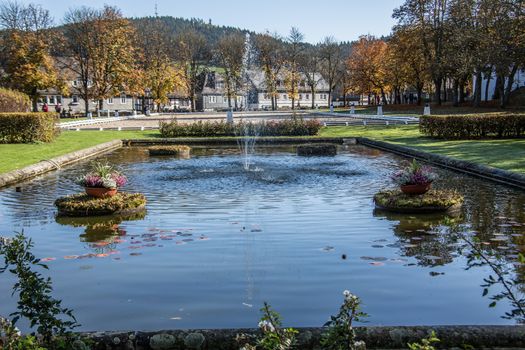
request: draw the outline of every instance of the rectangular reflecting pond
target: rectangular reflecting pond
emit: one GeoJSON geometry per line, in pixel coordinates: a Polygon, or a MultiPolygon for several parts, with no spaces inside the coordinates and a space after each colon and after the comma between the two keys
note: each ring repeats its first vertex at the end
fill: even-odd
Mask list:
{"type": "MultiPolygon", "coordinates": [[[[348,289],[362,298],[371,325],[514,324],[523,320],[517,299],[523,298],[525,266],[519,262],[519,254],[525,251],[525,192],[445,170],[438,170],[441,177],[435,187],[456,189],[466,197],[460,216],[391,214],[375,210],[373,195],[381,189],[392,186],[389,175],[408,161],[396,156],[360,146],[341,146],[336,157],[297,158],[294,146],[258,147],[252,158],[250,171],[245,170],[243,157],[236,148],[194,148],[191,158],[149,157],[145,148],[124,148],[102,157],[117,165],[130,179],[123,191],[144,193],[148,197],[147,212],[141,215],[92,219],[56,219],[55,198],[82,191],[74,182],[88,168],[89,162],[82,162],[24,183],[20,193],[11,186],[0,191],[0,235],[8,236],[21,230],[35,241],[34,253],[48,263],[54,284],[54,296],[63,300],[64,306],[72,308],[83,330],[156,330],[170,328],[213,328],[256,327],[260,314],[259,309],[265,300],[283,315],[286,326],[321,326],[340,306],[343,290],[348,289]],[[491,299],[508,289],[512,292],[490,308],[491,299]],[[484,280],[492,276],[497,279],[484,297],[484,280]]],[[[10,297],[14,278],[4,273],[0,278],[0,314],[8,314],[16,309],[16,300],[10,297]]]]}

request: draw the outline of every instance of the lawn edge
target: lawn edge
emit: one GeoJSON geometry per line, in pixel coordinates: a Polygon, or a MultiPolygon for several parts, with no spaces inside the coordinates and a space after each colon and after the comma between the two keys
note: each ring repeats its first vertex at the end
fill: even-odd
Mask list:
{"type": "Polygon", "coordinates": [[[35,177],[51,171],[60,169],[63,166],[71,164],[79,161],[85,159],[109,152],[122,147],[122,140],[115,140],[103,143],[87,148],[49,159],[43,160],[37,163],[15,170],[0,174],[0,188],[10,186],[35,177]]]}

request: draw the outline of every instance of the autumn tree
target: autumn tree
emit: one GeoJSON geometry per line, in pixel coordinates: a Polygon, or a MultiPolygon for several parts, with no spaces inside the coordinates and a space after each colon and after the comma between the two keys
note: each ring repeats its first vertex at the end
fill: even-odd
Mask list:
{"type": "Polygon", "coordinates": [[[397,26],[388,44],[390,53],[389,58],[389,74],[401,74],[407,87],[414,88],[417,92],[418,97],[417,102],[420,106],[423,94],[423,90],[430,78],[424,55],[423,49],[419,42],[417,34],[412,27],[397,26]],[[392,72],[394,70],[397,72],[392,72]]]}
{"type": "Polygon", "coordinates": [[[216,53],[220,67],[224,69],[224,79],[229,108],[232,109],[232,97],[235,101],[235,109],[238,109],[237,102],[238,87],[241,86],[243,65],[243,58],[245,57],[246,47],[246,38],[241,34],[230,34],[220,38],[216,49],[216,53]]]}
{"type": "Polygon", "coordinates": [[[105,6],[102,10],[84,7],[71,10],[65,16],[65,32],[68,57],[64,60],[64,64],[77,75],[77,83],[75,88],[84,100],[87,114],[89,111],[89,100],[93,99],[98,101],[98,110],[103,109],[103,100],[132,88],[127,86],[131,82],[136,71],[136,65],[135,30],[127,19],[123,18],[121,12],[115,7],[105,6]]]}
{"type": "Polygon", "coordinates": [[[326,37],[320,45],[320,52],[319,52],[321,60],[321,72],[325,80],[327,81],[329,89],[329,104],[332,104],[333,94],[334,90],[340,82],[342,76],[341,72],[345,69],[345,60],[344,53],[340,44],[332,37],[326,37]]]}
{"type": "Polygon", "coordinates": [[[54,60],[50,52],[51,41],[46,33],[52,23],[49,11],[38,5],[31,4],[26,5],[16,2],[9,1],[0,4],[0,26],[2,30],[0,34],[0,61],[3,72],[2,81],[5,86],[18,90],[30,96],[34,111],[37,111],[37,102],[40,95],[39,91],[51,88],[57,88],[60,92],[65,84],[59,79],[54,60]]]}
{"type": "Polygon", "coordinates": [[[354,85],[359,92],[369,94],[373,93],[381,96],[383,103],[387,103],[386,95],[387,83],[387,65],[386,67],[388,48],[386,42],[373,36],[362,36],[359,40],[353,47],[347,62],[350,76],[354,85]]]}
{"type": "Polygon", "coordinates": [[[289,97],[292,102],[292,109],[295,109],[296,105],[296,101],[299,97],[299,85],[301,81],[300,62],[304,49],[304,36],[296,27],[292,27],[288,37],[286,38],[285,61],[284,68],[285,66],[284,79],[285,84],[289,97]]]}
{"type": "Polygon", "coordinates": [[[256,35],[254,39],[254,45],[256,60],[258,64],[263,70],[265,78],[266,88],[271,99],[272,110],[276,110],[277,108],[278,84],[277,84],[279,76],[283,67],[284,59],[284,45],[277,35],[272,35],[268,33],[256,35]]]}
{"type": "Polygon", "coordinates": [[[315,107],[315,98],[317,87],[322,78],[320,71],[321,71],[321,62],[320,51],[318,46],[312,46],[305,49],[303,53],[300,57],[299,64],[299,69],[303,76],[304,76],[306,85],[309,87],[312,99],[311,100],[311,108],[314,109],[315,107]]]}
{"type": "Polygon", "coordinates": [[[435,101],[440,105],[442,101],[441,92],[445,75],[445,56],[446,46],[449,42],[448,32],[446,30],[447,8],[447,0],[405,0],[404,4],[394,11],[393,17],[398,20],[400,25],[413,28],[418,41],[422,48],[426,63],[429,69],[429,72],[435,87],[435,101]]]}
{"type": "Polygon", "coordinates": [[[147,89],[159,112],[162,105],[169,102],[169,95],[176,91],[180,91],[183,86],[182,79],[183,74],[182,69],[173,61],[174,51],[173,38],[169,34],[166,24],[157,17],[152,21],[145,22],[145,25],[137,28],[140,51],[141,84],[141,92],[142,97],[147,89]]]}
{"type": "Polygon", "coordinates": [[[212,54],[210,46],[205,36],[198,32],[192,29],[188,29],[176,36],[174,44],[175,52],[175,58],[181,69],[182,73],[182,83],[185,88],[191,101],[191,110],[196,111],[196,101],[199,88],[202,84],[203,76],[208,70],[208,64],[212,58],[212,54]]]}

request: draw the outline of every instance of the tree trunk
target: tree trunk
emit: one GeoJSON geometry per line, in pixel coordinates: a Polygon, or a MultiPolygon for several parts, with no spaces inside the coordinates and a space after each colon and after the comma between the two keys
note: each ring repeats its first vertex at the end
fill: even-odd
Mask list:
{"type": "Polygon", "coordinates": [[[478,69],[476,73],[476,80],[474,89],[475,89],[474,93],[473,104],[474,107],[479,107],[481,102],[481,98],[482,80],[482,74],[481,69],[478,69]]]}
{"type": "Polygon", "coordinates": [[[101,113],[103,109],[103,99],[99,99],[98,104],[97,116],[100,117],[101,115],[101,113]]]}
{"type": "Polygon", "coordinates": [[[504,88],[504,77],[497,73],[496,76],[495,88],[494,92],[493,99],[498,100],[499,100],[502,95],[502,92],[504,88]]]}
{"type": "Polygon", "coordinates": [[[87,117],[89,113],[89,99],[87,95],[84,95],[83,97],[84,101],[85,111],[85,116],[87,117]]]}
{"type": "Polygon", "coordinates": [[[34,112],[38,112],[38,96],[33,96],[31,100],[32,102],[32,111],[34,112]]]}
{"type": "Polygon", "coordinates": [[[508,78],[507,86],[506,86],[503,98],[504,105],[502,107],[506,106],[509,102],[510,98],[510,94],[512,93],[512,88],[514,84],[515,74],[516,74],[518,69],[516,64],[512,70],[508,78]]]}
{"type": "Polygon", "coordinates": [[[492,78],[492,73],[488,73],[490,74],[486,75],[486,79],[485,94],[485,101],[488,102],[488,97],[490,85],[490,82],[492,78]]]}
{"type": "Polygon", "coordinates": [[[447,84],[447,80],[445,77],[443,80],[443,98],[442,102],[447,102],[448,100],[447,84]]]}
{"type": "Polygon", "coordinates": [[[310,86],[311,90],[311,96],[312,100],[311,105],[312,110],[315,109],[315,86],[313,85],[310,86]]]}
{"type": "Polygon", "coordinates": [[[382,103],[385,105],[389,104],[388,103],[388,101],[387,101],[385,92],[383,88],[381,88],[380,91],[381,91],[382,103]]]}
{"type": "Polygon", "coordinates": [[[434,80],[435,90],[435,102],[437,105],[441,105],[442,104],[441,93],[442,82],[441,78],[434,80]]]}
{"type": "Polygon", "coordinates": [[[459,83],[458,79],[454,79],[453,82],[453,105],[454,107],[458,107],[459,105],[459,96],[458,92],[459,88],[459,83]]]}
{"type": "Polygon", "coordinates": [[[499,75],[498,74],[497,83],[498,84],[496,84],[498,88],[497,91],[500,102],[500,106],[501,108],[505,108],[505,97],[504,99],[505,93],[505,76],[499,75]]]}
{"type": "Polygon", "coordinates": [[[459,85],[459,102],[460,104],[465,102],[466,92],[465,87],[465,83],[462,81],[459,85]]]}
{"type": "Polygon", "coordinates": [[[422,101],[423,87],[423,85],[422,84],[418,84],[416,88],[417,88],[417,105],[420,106],[422,101]]]}

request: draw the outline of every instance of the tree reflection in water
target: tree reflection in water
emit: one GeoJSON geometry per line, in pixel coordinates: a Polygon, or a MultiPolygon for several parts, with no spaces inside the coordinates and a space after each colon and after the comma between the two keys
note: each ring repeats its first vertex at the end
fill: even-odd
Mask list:
{"type": "Polygon", "coordinates": [[[505,313],[502,317],[506,319],[513,319],[519,323],[525,323],[525,236],[523,232],[523,226],[512,216],[494,216],[489,221],[485,215],[477,220],[465,220],[463,216],[451,217],[440,214],[410,216],[406,214],[398,214],[375,210],[374,216],[383,217],[396,223],[393,229],[394,233],[399,240],[395,245],[399,248],[401,255],[416,258],[418,266],[432,267],[446,265],[462,255],[467,259],[466,270],[477,268],[488,267],[493,272],[484,279],[481,285],[483,289],[483,296],[487,296],[490,300],[489,307],[495,307],[498,302],[507,300],[511,306],[511,310],[505,313]],[[473,227],[482,228],[481,233],[473,227]],[[492,293],[496,286],[499,286],[498,290],[492,293]]]}

